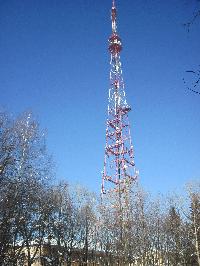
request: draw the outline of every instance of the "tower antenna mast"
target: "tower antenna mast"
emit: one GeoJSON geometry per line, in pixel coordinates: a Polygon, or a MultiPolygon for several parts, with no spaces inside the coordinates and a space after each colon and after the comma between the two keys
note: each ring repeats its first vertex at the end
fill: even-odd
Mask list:
{"type": "Polygon", "coordinates": [[[135,168],[134,155],[129,123],[128,114],[131,109],[130,105],[127,104],[121,64],[120,58],[120,54],[122,50],[122,43],[117,30],[117,12],[115,0],[112,0],[111,18],[112,26],[112,32],[109,38],[109,50],[111,58],[110,65],[110,84],[108,102],[108,116],[106,124],[106,142],[104,160],[104,166],[102,174],[102,178],[101,195],[115,192],[119,193],[120,205],[121,203],[121,197],[125,194],[137,177],[137,172],[135,168]]]}

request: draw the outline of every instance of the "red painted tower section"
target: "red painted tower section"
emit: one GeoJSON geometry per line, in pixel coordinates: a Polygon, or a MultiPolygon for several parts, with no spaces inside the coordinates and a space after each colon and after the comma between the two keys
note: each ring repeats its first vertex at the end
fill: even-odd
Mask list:
{"type": "Polygon", "coordinates": [[[104,168],[102,174],[102,186],[101,191],[102,195],[112,192],[119,192],[120,197],[137,178],[137,171],[135,170],[134,155],[129,123],[128,114],[131,109],[126,100],[124,84],[120,59],[120,54],[122,50],[122,43],[117,30],[116,17],[117,19],[117,11],[115,1],[113,0],[111,12],[112,29],[112,33],[109,39],[109,49],[111,57],[110,66],[111,66],[110,73],[110,84],[108,102],[108,115],[106,133],[106,140],[104,164],[104,168]]]}

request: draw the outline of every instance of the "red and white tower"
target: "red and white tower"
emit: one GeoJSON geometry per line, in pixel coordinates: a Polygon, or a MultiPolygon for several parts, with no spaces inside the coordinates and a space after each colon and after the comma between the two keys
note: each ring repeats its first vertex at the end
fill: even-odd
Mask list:
{"type": "Polygon", "coordinates": [[[134,156],[134,152],[131,138],[129,121],[128,118],[128,114],[131,109],[126,100],[124,84],[120,59],[120,54],[122,50],[122,46],[121,39],[117,31],[117,22],[116,24],[117,13],[115,1],[113,0],[111,13],[112,29],[112,33],[109,39],[109,50],[111,55],[111,59],[110,63],[111,67],[110,72],[110,85],[109,92],[108,115],[106,133],[106,143],[105,150],[104,167],[102,175],[102,186],[101,191],[102,195],[112,192],[119,192],[120,197],[130,186],[137,177],[137,172],[135,169],[134,156]]]}

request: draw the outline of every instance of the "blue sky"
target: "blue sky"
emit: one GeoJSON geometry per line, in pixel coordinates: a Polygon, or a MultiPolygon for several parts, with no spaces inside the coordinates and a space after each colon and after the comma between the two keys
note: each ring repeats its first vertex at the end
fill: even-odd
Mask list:
{"type": "MultiPolygon", "coordinates": [[[[0,76],[1,106],[13,114],[17,114],[27,109],[31,109],[40,122],[42,128],[47,128],[47,143],[49,151],[53,156],[56,163],[57,179],[66,179],[73,183],[79,183],[97,192],[100,190],[105,141],[105,128],[107,101],[109,81],[109,54],[107,48],[107,39],[111,32],[110,14],[111,0],[78,0],[74,1],[38,0],[0,0],[0,76]]],[[[189,20],[195,10],[196,0],[171,0],[167,1],[155,0],[117,0],[118,14],[118,30],[123,42],[123,51],[121,55],[128,104],[132,106],[132,111],[129,117],[131,125],[133,142],[135,149],[135,160],[137,167],[140,171],[140,180],[146,189],[154,193],[171,191],[181,188],[187,181],[200,178],[200,96],[193,94],[186,89],[182,79],[186,75],[185,71],[197,68],[200,63],[199,49],[200,45],[200,20],[197,20],[189,32],[181,25],[189,20]]]]}

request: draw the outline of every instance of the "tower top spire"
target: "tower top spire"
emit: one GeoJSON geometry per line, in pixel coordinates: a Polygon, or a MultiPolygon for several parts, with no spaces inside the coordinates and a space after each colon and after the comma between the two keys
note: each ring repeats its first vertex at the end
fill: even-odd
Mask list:
{"type": "Polygon", "coordinates": [[[112,5],[111,15],[112,25],[112,32],[115,33],[117,32],[117,28],[116,23],[117,12],[115,2],[115,0],[113,0],[112,5]]]}
{"type": "Polygon", "coordinates": [[[112,0],[111,18],[112,24],[112,34],[109,39],[109,49],[112,55],[116,55],[120,53],[122,49],[122,45],[121,40],[117,32],[117,25],[116,21],[117,17],[117,8],[116,10],[115,0],[112,0]]]}

